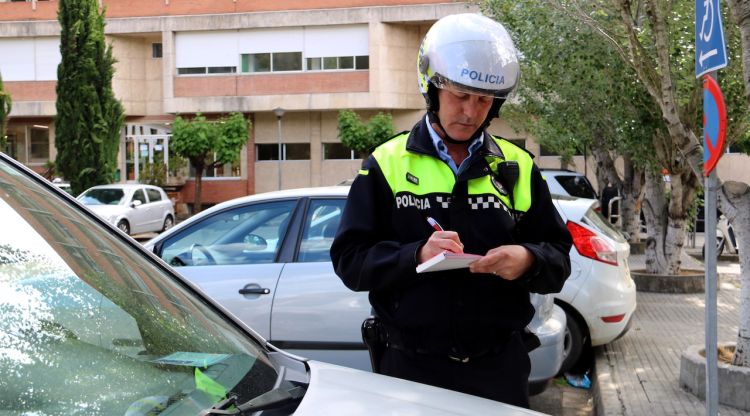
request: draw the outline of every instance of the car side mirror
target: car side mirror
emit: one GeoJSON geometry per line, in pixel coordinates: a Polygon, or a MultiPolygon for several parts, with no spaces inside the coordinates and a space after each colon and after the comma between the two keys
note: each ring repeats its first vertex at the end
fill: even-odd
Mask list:
{"type": "Polygon", "coordinates": [[[141,205],[142,205],[142,201],[138,200],[134,200],[133,202],[132,200],[131,207],[134,208],[135,208],[141,205]]]}

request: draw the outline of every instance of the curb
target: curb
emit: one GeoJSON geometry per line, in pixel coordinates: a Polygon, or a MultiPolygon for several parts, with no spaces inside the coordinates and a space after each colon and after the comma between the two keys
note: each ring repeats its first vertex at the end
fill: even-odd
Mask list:
{"type": "Polygon", "coordinates": [[[611,371],[614,366],[609,359],[609,355],[616,353],[608,350],[608,346],[605,345],[595,349],[595,363],[593,371],[593,379],[592,394],[594,402],[594,412],[596,416],[626,416],[626,410],[621,393],[618,387],[619,382],[616,378],[616,374],[611,371]]]}

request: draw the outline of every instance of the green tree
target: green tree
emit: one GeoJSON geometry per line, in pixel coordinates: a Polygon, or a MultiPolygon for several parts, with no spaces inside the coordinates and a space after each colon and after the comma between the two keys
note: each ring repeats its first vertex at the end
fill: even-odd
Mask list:
{"type": "Polygon", "coordinates": [[[0,151],[5,151],[7,144],[7,140],[6,133],[7,123],[10,112],[12,108],[12,100],[10,94],[5,92],[1,73],[0,76],[0,151]]]}
{"type": "Polygon", "coordinates": [[[206,169],[229,163],[235,163],[239,160],[240,151],[247,141],[250,127],[250,122],[240,113],[235,112],[216,121],[209,121],[199,113],[191,120],[185,120],[179,116],[174,120],[170,147],[176,154],[189,160],[195,171],[195,187],[194,214],[201,211],[202,176],[206,169]]]}
{"type": "Polygon", "coordinates": [[[341,110],[338,116],[338,123],[339,137],[343,145],[355,151],[364,158],[377,146],[393,136],[394,132],[392,117],[390,114],[380,112],[371,119],[368,123],[364,123],[358,114],[351,110],[341,110]]]}
{"type": "Polygon", "coordinates": [[[564,162],[569,162],[573,154],[584,152],[593,156],[596,163],[596,175],[600,188],[610,181],[624,194],[621,209],[623,227],[631,237],[631,241],[637,241],[639,233],[639,204],[642,194],[643,168],[653,162],[653,158],[634,157],[634,155],[651,155],[646,149],[651,137],[661,128],[657,109],[630,67],[623,65],[621,59],[608,42],[597,36],[590,27],[556,9],[534,0],[490,0],[484,4],[487,14],[497,16],[513,35],[516,46],[521,52],[522,81],[514,99],[503,107],[503,117],[517,130],[522,130],[532,135],[539,143],[561,155],[564,162]],[[621,156],[625,163],[625,172],[616,172],[614,160],[621,156]]]}
{"type": "MultiPolygon", "coordinates": [[[[593,0],[574,2],[556,0],[547,2],[547,6],[590,28],[591,33],[606,41],[624,65],[630,68],[646,93],[645,97],[658,109],[659,126],[649,138],[647,151],[636,155],[640,159],[653,159],[657,162],[646,170],[646,195],[643,209],[648,225],[647,270],[652,273],[677,274],[680,269],[680,258],[685,236],[688,213],[702,184],[702,148],[696,132],[701,130],[701,83],[694,77],[694,7],[693,3],[656,0],[633,2],[626,0],[607,1],[593,0]],[[665,190],[660,173],[661,168],[667,168],[671,177],[671,189],[665,190]]],[[[729,68],[722,76],[726,82],[724,91],[728,104],[731,127],[728,137],[742,136],[747,128],[747,110],[730,105],[740,97],[737,87],[741,76],[736,68],[729,68]]],[[[727,42],[731,56],[740,40],[736,30],[727,32],[727,42]]],[[[597,94],[593,91],[584,90],[583,95],[597,94]]],[[[571,59],[562,55],[560,59],[571,59]]]]}
{"type": "Polygon", "coordinates": [[[115,60],[112,55],[112,46],[106,44],[104,35],[105,11],[99,11],[97,0],[60,0],[58,17],[61,27],[61,37],[60,41],[61,61],[57,70],[55,133],[55,145],[57,149],[56,165],[58,172],[70,182],[72,191],[75,195],[91,186],[114,182],[121,129],[124,118],[123,107],[113,94],[112,84],[115,60]]]}

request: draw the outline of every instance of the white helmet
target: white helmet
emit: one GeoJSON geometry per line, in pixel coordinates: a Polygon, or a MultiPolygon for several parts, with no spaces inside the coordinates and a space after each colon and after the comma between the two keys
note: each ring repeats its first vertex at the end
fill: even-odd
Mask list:
{"type": "Polygon", "coordinates": [[[500,99],[494,114],[489,117],[496,117],[500,105],[514,89],[517,84],[520,73],[516,49],[508,32],[500,23],[478,14],[467,13],[446,16],[437,21],[429,30],[425,36],[420,47],[417,63],[417,69],[420,89],[426,100],[428,109],[436,111],[438,107],[436,91],[431,91],[430,84],[440,89],[448,86],[452,89],[474,94],[492,96],[500,99]]]}

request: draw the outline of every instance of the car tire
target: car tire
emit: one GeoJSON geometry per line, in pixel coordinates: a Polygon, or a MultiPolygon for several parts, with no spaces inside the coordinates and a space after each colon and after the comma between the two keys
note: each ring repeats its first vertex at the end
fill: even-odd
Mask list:
{"type": "Polygon", "coordinates": [[[126,220],[122,219],[124,220],[120,220],[117,224],[117,228],[124,232],[124,233],[129,235],[130,233],[129,223],[126,220]]]}
{"type": "Polygon", "coordinates": [[[573,369],[581,358],[586,342],[586,336],[577,317],[565,310],[567,324],[564,337],[563,356],[563,361],[558,374],[561,375],[573,369]]]}
{"type": "MultiPolygon", "coordinates": [[[[724,238],[720,236],[717,235],[716,238],[717,243],[716,252],[716,257],[719,258],[722,254],[724,249],[725,243],[724,238]]],[[[702,247],[702,258],[705,260],[706,257],[705,254],[706,249],[705,244],[702,247]]]]}
{"type": "Polygon", "coordinates": [[[173,227],[174,225],[174,220],[172,216],[171,215],[167,215],[167,217],[165,218],[161,232],[163,232],[173,227]]]}

